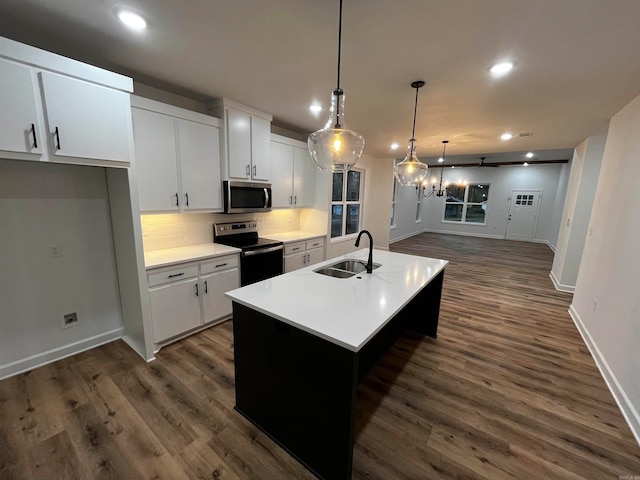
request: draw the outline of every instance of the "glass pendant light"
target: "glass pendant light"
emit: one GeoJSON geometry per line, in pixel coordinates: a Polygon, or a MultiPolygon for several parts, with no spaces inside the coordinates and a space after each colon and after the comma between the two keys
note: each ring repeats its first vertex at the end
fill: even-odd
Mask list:
{"type": "Polygon", "coordinates": [[[323,128],[308,136],[308,147],[312,158],[320,170],[345,171],[354,166],[362,154],[365,142],[363,136],[347,128],[344,118],[344,110],[345,96],[343,91],[340,87],[341,34],[342,28],[342,0],[340,0],[340,8],[338,42],[338,53],[337,86],[333,91],[329,119],[323,128]]]}
{"type": "Polygon", "coordinates": [[[415,129],[417,109],[418,95],[419,89],[425,85],[425,81],[416,81],[411,83],[411,87],[416,89],[412,136],[409,141],[407,154],[405,158],[394,167],[394,174],[401,186],[411,186],[415,187],[421,185],[426,178],[427,174],[427,165],[421,162],[416,155],[415,141],[415,129]]]}

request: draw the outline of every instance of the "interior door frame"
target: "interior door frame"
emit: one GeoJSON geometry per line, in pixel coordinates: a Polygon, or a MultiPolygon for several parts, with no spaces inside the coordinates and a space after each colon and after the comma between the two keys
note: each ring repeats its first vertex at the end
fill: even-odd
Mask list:
{"type": "Polygon", "coordinates": [[[509,203],[509,207],[507,211],[507,218],[504,236],[504,239],[507,240],[508,229],[510,220],[511,213],[511,209],[514,204],[513,202],[514,196],[514,192],[538,192],[538,200],[536,208],[536,213],[533,228],[533,238],[529,241],[535,241],[535,232],[537,228],[537,224],[539,216],[540,204],[543,197],[543,190],[538,188],[533,188],[529,189],[525,188],[510,189],[510,194],[508,198],[509,203]]]}

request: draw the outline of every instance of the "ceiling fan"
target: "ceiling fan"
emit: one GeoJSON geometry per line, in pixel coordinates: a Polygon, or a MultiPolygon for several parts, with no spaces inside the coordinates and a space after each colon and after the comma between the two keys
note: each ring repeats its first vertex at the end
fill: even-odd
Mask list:
{"type": "Polygon", "coordinates": [[[487,158],[485,157],[480,157],[480,162],[478,165],[478,167],[495,167],[495,168],[499,167],[499,165],[494,163],[492,164],[485,164],[484,161],[487,158]]]}

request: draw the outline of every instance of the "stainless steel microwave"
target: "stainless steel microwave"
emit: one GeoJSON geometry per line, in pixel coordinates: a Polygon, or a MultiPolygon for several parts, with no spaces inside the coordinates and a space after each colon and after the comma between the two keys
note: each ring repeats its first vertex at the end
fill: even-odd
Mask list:
{"type": "Polygon", "coordinates": [[[223,181],[224,203],[224,213],[239,213],[262,212],[271,211],[272,202],[271,189],[271,184],[237,181],[223,181]]]}

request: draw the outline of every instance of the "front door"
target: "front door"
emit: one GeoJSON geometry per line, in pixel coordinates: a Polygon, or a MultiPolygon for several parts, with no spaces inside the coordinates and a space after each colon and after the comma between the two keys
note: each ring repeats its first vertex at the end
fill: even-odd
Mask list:
{"type": "Polygon", "coordinates": [[[533,241],[534,235],[539,209],[539,204],[542,197],[542,190],[512,190],[511,193],[508,219],[505,239],[510,240],[533,241]]]}

